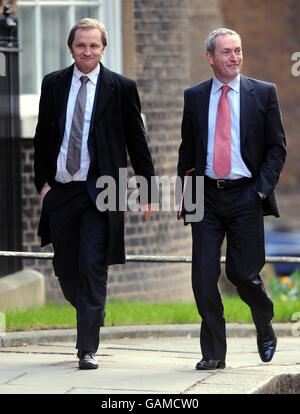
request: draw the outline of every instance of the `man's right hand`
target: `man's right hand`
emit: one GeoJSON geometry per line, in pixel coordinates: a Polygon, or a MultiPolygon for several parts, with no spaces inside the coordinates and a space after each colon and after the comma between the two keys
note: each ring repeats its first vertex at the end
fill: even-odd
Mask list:
{"type": "Polygon", "coordinates": [[[51,187],[47,184],[49,183],[45,183],[40,193],[40,200],[42,205],[43,201],[43,200],[47,192],[51,190],[51,187]]]}

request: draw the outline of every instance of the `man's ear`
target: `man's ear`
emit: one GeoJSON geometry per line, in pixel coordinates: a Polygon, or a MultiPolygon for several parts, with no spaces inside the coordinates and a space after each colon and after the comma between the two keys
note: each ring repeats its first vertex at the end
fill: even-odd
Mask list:
{"type": "Polygon", "coordinates": [[[206,50],[205,54],[208,61],[211,66],[213,66],[214,60],[213,54],[211,52],[207,51],[206,50]]]}

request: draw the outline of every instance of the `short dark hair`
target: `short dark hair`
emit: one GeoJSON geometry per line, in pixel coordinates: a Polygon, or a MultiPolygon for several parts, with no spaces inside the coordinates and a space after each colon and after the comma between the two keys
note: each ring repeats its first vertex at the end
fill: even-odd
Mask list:
{"type": "Polygon", "coordinates": [[[104,46],[107,46],[108,40],[108,35],[105,27],[102,23],[95,19],[89,18],[83,18],[75,25],[74,25],[70,31],[67,43],[70,48],[74,40],[76,30],[80,28],[87,29],[99,29],[101,34],[101,39],[104,46]]]}

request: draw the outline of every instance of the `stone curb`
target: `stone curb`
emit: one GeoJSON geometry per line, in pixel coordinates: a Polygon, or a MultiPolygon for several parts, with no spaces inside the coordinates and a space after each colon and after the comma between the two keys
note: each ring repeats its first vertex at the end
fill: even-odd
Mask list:
{"type": "MultiPolygon", "coordinates": [[[[198,338],[200,329],[199,324],[182,324],[180,325],[154,325],[132,326],[106,327],[101,327],[101,340],[119,339],[125,337],[129,338],[158,337],[181,337],[186,336],[198,338]]],[[[59,342],[76,342],[76,329],[53,329],[51,330],[23,331],[17,332],[8,332],[0,333],[0,347],[6,347],[21,346],[25,344],[31,345],[40,343],[59,342]]],[[[228,323],[226,331],[228,337],[245,337],[256,336],[256,331],[253,324],[248,324],[228,323]]],[[[272,325],[277,336],[293,336],[293,323],[276,323],[272,325]]]]}

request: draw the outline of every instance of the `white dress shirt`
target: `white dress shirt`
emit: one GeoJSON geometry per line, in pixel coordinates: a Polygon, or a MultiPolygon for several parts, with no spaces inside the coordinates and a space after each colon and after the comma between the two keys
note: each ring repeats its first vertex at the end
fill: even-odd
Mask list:
{"type": "MultiPolygon", "coordinates": [[[[231,118],[231,171],[223,178],[232,180],[244,177],[251,177],[251,173],[242,159],[240,145],[240,75],[237,75],[231,82],[227,84],[231,89],[227,94],[230,106],[231,118]]],[[[221,89],[224,85],[214,76],[211,90],[209,106],[208,129],[207,161],[205,175],[213,179],[218,179],[220,178],[213,169],[215,135],[217,111],[219,99],[222,92],[221,89]]]]}
{"type": "Polygon", "coordinates": [[[55,179],[57,182],[66,183],[73,181],[86,181],[90,163],[90,158],[87,144],[94,101],[97,82],[100,69],[100,64],[91,72],[87,74],[82,74],[74,64],[74,69],[68,101],[67,107],[65,127],[64,135],[57,161],[57,169],[55,179]],[[81,84],[80,77],[83,76],[88,76],[89,80],[86,85],[87,87],[87,97],[85,114],[83,132],[81,154],[81,161],[80,168],[72,177],[68,171],[67,172],[66,166],[69,138],[75,104],[76,98],[81,84]]]}

